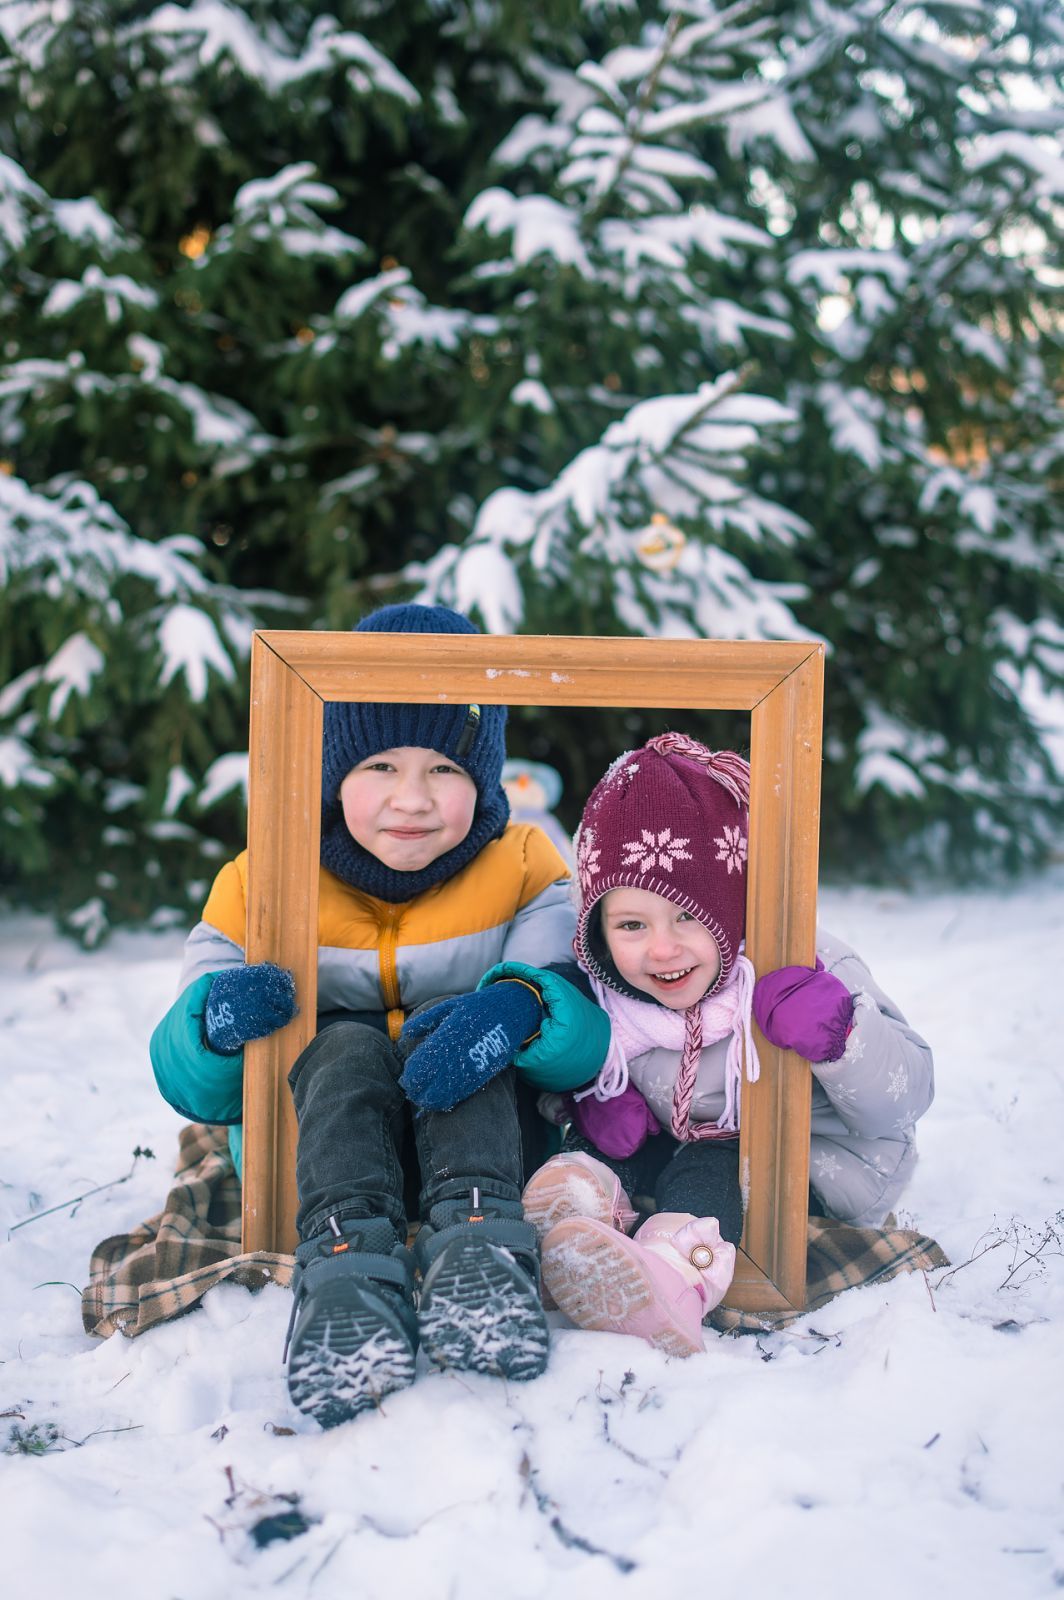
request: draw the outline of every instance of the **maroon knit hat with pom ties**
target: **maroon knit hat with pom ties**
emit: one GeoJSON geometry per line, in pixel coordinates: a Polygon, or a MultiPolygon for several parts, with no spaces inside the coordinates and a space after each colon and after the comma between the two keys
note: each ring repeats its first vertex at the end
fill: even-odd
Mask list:
{"type": "Polygon", "coordinates": [[[576,838],[580,907],[575,947],[579,961],[600,981],[616,990],[620,978],[605,954],[593,910],[605,894],[617,887],[636,887],[659,894],[696,917],[714,937],[720,950],[721,971],[709,994],[721,989],[732,975],[745,927],[750,777],[749,764],[732,750],[715,752],[685,735],[667,732],[615,761],[590,796],[576,838]]]}

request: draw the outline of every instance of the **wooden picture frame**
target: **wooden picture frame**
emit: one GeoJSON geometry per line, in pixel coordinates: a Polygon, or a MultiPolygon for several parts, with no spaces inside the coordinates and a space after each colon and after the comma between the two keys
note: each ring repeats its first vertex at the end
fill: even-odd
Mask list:
{"type": "MultiPolygon", "coordinates": [[[[249,867],[246,954],[248,962],[271,960],[294,971],[301,1009],[295,1021],[272,1037],[247,1045],[244,1099],[243,1249],[292,1250],[296,1242],[295,1119],[286,1073],[315,1031],[322,718],[324,701],[438,702],[745,710],[751,714],[751,806],[746,939],[748,952],[758,972],[815,960],[824,648],[821,643],[287,631],[262,631],[253,639],[249,791],[249,867]]],[[[771,1046],[759,1034],[760,1082],[744,1086],[739,1160],[747,1206],[742,1248],[726,1304],[750,1311],[801,1309],[805,1296],[811,1076],[805,1060],[771,1046]]]]}

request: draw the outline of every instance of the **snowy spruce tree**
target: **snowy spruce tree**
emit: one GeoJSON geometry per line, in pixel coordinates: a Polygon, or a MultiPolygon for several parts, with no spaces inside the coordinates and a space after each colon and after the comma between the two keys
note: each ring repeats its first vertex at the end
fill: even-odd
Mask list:
{"type": "MultiPolygon", "coordinates": [[[[441,49],[434,7],[395,7],[380,21],[387,45],[410,57],[432,105],[352,21],[363,7],[237,6],[206,0],[185,7],[98,0],[86,5],[11,4],[0,11],[0,252],[0,540],[5,576],[0,715],[0,886],[16,898],[55,905],[88,935],[166,904],[184,918],[200,899],[218,853],[241,844],[247,705],[246,659],[252,625],[350,624],[362,603],[350,583],[371,566],[433,549],[447,471],[427,472],[442,418],[452,418],[461,369],[451,340],[436,341],[425,296],[408,291],[407,353],[382,357],[376,325],[358,315],[357,288],[394,249],[410,249],[442,288],[437,248],[458,141],[448,134],[464,52],[441,49]],[[412,157],[424,119],[442,176],[412,157]],[[305,360],[321,319],[340,329],[305,360]]],[[[507,131],[505,110],[492,133],[488,83],[468,96],[488,149],[507,131]]]]}
{"type": "MultiPolygon", "coordinates": [[[[757,283],[763,256],[772,257],[774,239],[721,179],[728,124],[740,108],[760,110],[772,138],[792,138],[786,99],[757,72],[767,28],[752,5],[718,12],[706,5],[677,11],[649,26],[625,13],[630,40],[548,78],[546,105],[522,118],[494,155],[492,185],[477,195],[465,213],[465,239],[475,258],[466,282],[493,334],[481,340],[483,386],[497,391],[489,450],[503,485],[455,510],[472,518],[467,538],[406,571],[421,579],[420,597],[456,604],[501,631],[775,639],[807,636],[786,602],[805,590],[772,578],[773,556],[810,536],[811,524],[753,485],[752,463],[796,416],[759,387],[793,330],[770,310],[757,283]],[[762,551],[768,577],[755,577],[749,562],[762,551]]],[[[537,753],[558,764],[576,807],[617,751],[662,727],[661,713],[558,713],[544,731],[542,714],[515,713],[537,753]]],[[[714,718],[716,736],[746,742],[748,723],[714,718]]],[[[693,731],[705,720],[687,713],[693,731]]]]}
{"type": "Polygon", "coordinates": [[[1064,27],[1055,4],[860,4],[832,9],[814,2],[787,9],[777,70],[809,149],[787,164],[753,124],[739,133],[777,216],[781,248],[780,309],[795,330],[773,391],[800,415],[780,459],[764,463],[761,485],[815,525],[816,536],[804,544],[801,574],[811,594],[798,613],[831,642],[825,773],[835,845],[844,861],[886,867],[905,857],[961,870],[993,861],[1015,866],[1041,856],[1060,820],[1062,737],[1061,533],[1064,528],[1062,394],[1061,236],[1064,27]]]}
{"type": "MultiPolygon", "coordinates": [[[[823,636],[830,642],[826,843],[868,868],[899,847],[1030,856],[1045,841],[1049,766],[1030,708],[1058,673],[1050,551],[1059,529],[1059,307],[1045,262],[1059,241],[1052,8],[966,4],[623,4],[608,0],[292,4],[94,0],[81,6],[17,3],[0,9],[0,543],[5,569],[0,715],[0,884],[15,896],[72,910],[87,930],[164,903],[187,915],[218,851],[239,845],[248,637],[253,624],[347,627],[378,600],[416,593],[462,605],[493,629],[754,637],[823,636]]],[[[513,734],[566,773],[571,807],[616,747],[651,730],[646,716],[585,721],[519,714],[513,734]]]]}
{"type": "Polygon", "coordinates": [[[1060,194],[1060,19],[1051,6],[814,4],[681,7],[646,24],[639,39],[554,82],[555,113],[527,118],[497,152],[498,185],[473,201],[465,225],[504,243],[480,272],[498,285],[530,367],[512,398],[562,424],[562,438],[588,441],[543,488],[515,495],[509,486],[483,503],[469,538],[420,569],[427,594],[510,609],[511,625],[539,627],[562,614],[583,630],[787,636],[791,628],[750,602],[766,578],[792,577],[791,606],[802,630],[829,641],[826,761],[827,859],[874,870],[1038,859],[1059,820],[1061,657],[1059,569],[1061,452],[1060,194]],[[781,404],[748,462],[692,480],[683,428],[671,437],[657,419],[681,419],[708,379],[727,390],[727,367],[750,358],[758,390],[781,404]],[[689,540],[670,579],[644,576],[633,558],[633,531],[654,506],[689,540]],[[556,347],[562,327],[574,358],[608,344],[614,389],[580,383],[556,347]],[[722,564],[742,561],[743,600],[720,583],[722,564]],[[640,404],[647,383],[684,393],[640,404]],[[563,369],[544,385],[543,366],[552,350],[563,369]]]}

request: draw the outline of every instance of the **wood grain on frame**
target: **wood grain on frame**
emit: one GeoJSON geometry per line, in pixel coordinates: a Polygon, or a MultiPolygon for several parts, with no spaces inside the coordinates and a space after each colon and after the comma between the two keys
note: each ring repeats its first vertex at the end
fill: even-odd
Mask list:
{"type": "MultiPolygon", "coordinates": [[[[439,702],[741,710],[751,712],[752,785],[746,946],[758,971],[813,959],[815,945],[824,646],[816,642],[692,641],[536,636],[412,635],[267,631],[254,636],[252,686],[247,960],[274,960],[294,971],[302,1011],[281,1033],[245,1048],[244,1249],[293,1249],[295,1242],[294,1117],[286,1079],[288,1069],[313,1034],[316,992],[322,704],[329,701],[439,702]]],[[[743,1246],[727,1304],[750,1310],[803,1305],[811,1080],[807,1063],[760,1040],[761,1080],[744,1088],[740,1153],[748,1201],[743,1246]]]]}

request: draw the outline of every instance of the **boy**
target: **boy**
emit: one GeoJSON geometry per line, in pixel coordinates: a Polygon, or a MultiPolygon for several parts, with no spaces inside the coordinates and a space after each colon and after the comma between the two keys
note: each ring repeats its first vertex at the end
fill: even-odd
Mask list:
{"type": "MultiPolygon", "coordinates": [[[[327,704],[324,712],[319,919],[319,1032],[289,1072],[297,1119],[298,1244],[287,1354],[288,1389],[295,1406],[330,1428],[413,1381],[418,1340],[436,1364],[530,1380],[546,1366],[547,1330],[539,1296],[536,1233],[523,1217],[521,1128],[512,1062],[549,1022],[538,989],[506,977],[470,994],[495,963],[570,964],[575,923],[565,862],[537,828],[510,824],[501,782],[506,712],[503,706],[327,704]],[[419,1229],[413,1253],[408,1251],[403,1168],[412,1143],[420,1176],[419,1229]],[[434,1093],[425,1094],[425,1066],[404,1077],[407,1059],[431,1031],[434,1093]],[[413,1118],[405,1090],[414,1082],[420,1108],[413,1118]],[[402,1024],[412,1009],[421,1012],[404,1036],[402,1024]],[[415,1313],[415,1267],[422,1278],[415,1313]]],[[[187,944],[179,997],[150,1041],[153,1067],[163,1097],[192,1120],[228,1124],[236,1171],[241,1170],[243,1044],[286,1025],[297,1010],[292,975],[268,963],[244,966],[247,852],[222,868],[187,944]]],[[[469,620],[442,607],[394,604],[361,621],[358,631],[476,633],[469,620]]],[[[593,1014],[597,1010],[556,976],[550,992],[593,1014]]]]}

